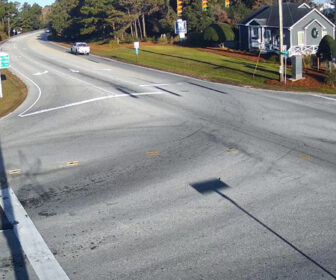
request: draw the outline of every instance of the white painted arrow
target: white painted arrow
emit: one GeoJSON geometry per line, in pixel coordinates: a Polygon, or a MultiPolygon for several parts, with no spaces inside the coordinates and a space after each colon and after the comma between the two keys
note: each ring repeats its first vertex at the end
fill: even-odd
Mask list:
{"type": "Polygon", "coordinates": [[[37,76],[43,75],[48,73],[48,71],[46,70],[43,72],[39,72],[32,75],[37,76]]]}

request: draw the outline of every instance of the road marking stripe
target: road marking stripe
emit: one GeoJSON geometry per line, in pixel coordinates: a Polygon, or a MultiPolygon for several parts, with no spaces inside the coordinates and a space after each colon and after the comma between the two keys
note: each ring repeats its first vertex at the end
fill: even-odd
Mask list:
{"type": "Polygon", "coordinates": [[[336,98],[329,97],[316,94],[310,94],[308,95],[312,96],[325,99],[333,101],[336,101],[336,98]]]}
{"type": "Polygon", "coordinates": [[[0,199],[0,205],[5,213],[6,217],[13,226],[13,230],[18,239],[25,254],[39,279],[48,279],[69,280],[69,278],[61,267],[38,231],[30,218],[13,191],[10,187],[8,187],[1,190],[2,199],[0,199]]]}
{"type": "Polygon", "coordinates": [[[237,153],[238,151],[238,150],[234,148],[230,148],[226,150],[228,151],[226,152],[237,153]]]}
{"type": "Polygon", "coordinates": [[[152,152],[147,152],[147,156],[159,156],[159,151],[150,151],[152,152]]]}
{"type": "Polygon", "coordinates": [[[20,169],[13,169],[15,170],[10,170],[7,172],[11,175],[15,174],[19,174],[23,171],[20,169]]]}
{"type": "Polygon", "coordinates": [[[138,85],[141,87],[150,87],[163,86],[167,86],[170,84],[145,84],[143,85],[138,85]]]}
{"type": "Polygon", "coordinates": [[[12,67],[10,68],[14,70],[14,71],[18,73],[25,78],[31,82],[37,87],[39,93],[37,98],[34,103],[25,110],[18,115],[19,117],[23,117],[24,114],[28,111],[38,102],[41,97],[42,93],[41,89],[36,83],[21,72],[16,69],[12,67]]]}
{"type": "Polygon", "coordinates": [[[128,97],[131,95],[135,96],[150,95],[164,94],[164,92],[147,92],[145,93],[134,93],[126,94],[112,95],[95,98],[90,99],[72,103],[60,106],[42,110],[22,115],[22,113],[20,117],[26,117],[30,116],[44,113],[62,109],[71,107],[76,106],[82,105],[88,103],[95,102],[108,99],[115,98],[124,97],[128,97]]]}
{"type": "Polygon", "coordinates": [[[46,70],[43,72],[38,72],[34,74],[31,75],[38,76],[43,75],[48,73],[48,71],[46,70]]]}
{"type": "Polygon", "coordinates": [[[71,72],[75,73],[79,73],[79,70],[69,69],[71,72]]]}
{"type": "Polygon", "coordinates": [[[311,158],[311,156],[309,155],[302,154],[299,156],[301,159],[310,160],[311,158]]]}
{"type": "Polygon", "coordinates": [[[79,161],[69,161],[71,162],[67,162],[66,165],[68,167],[74,166],[78,166],[79,165],[79,161]]]}

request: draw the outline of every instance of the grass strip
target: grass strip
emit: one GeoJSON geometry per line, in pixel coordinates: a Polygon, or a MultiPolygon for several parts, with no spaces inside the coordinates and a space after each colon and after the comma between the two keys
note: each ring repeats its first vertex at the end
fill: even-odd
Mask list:
{"type": "Polygon", "coordinates": [[[92,47],[92,53],[107,57],[112,57],[120,60],[171,72],[209,80],[234,84],[242,84],[261,87],[265,85],[265,81],[271,79],[277,79],[278,75],[278,64],[260,63],[253,78],[253,74],[255,67],[255,63],[251,61],[201,51],[191,48],[163,45],[155,45],[151,46],[142,46],[137,57],[133,48],[98,48],[92,47]]]}
{"type": "Polygon", "coordinates": [[[4,116],[15,110],[25,99],[27,95],[27,88],[25,84],[17,77],[8,70],[2,70],[1,73],[2,84],[3,94],[3,98],[0,99],[0,117],[4,116]]]}

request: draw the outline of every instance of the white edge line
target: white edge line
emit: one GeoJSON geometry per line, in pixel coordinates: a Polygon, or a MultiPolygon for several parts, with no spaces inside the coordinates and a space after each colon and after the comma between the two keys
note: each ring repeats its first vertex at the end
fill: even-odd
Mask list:
{"type": "Polygon", "coordinates": [[[41,88],[36,84],[38,83],[36,83],[24,74],[18,70],[12,67],[10,68],[14,70],[14,71],[18,73],[26,79],[32,83],[33,83],[33,85],[37,87],[39,92],[38,96],[34,103],[25,110],[18,115],[19,117],[23,117],[24,114],[28,111],[38,102],[41,97],[42,93],[41,88]]]}
{"type": "Polygon", "coordinates": [[[138,85],[141,87],[148,87],[163,86],[167,86],[170,84],[166,84],[162,83],[163,84],[152,84],[138,85]]]}
{"type": "Polygon", "coordinates": [[[10,223],[13,225],[13,230],[18,239],[21,246],[31,265],[39,279],[48,279],[69,280],[69,278],[64,271],[50,250],[27,213],[15,194],[11,188],[7,186],[7,188],[2,189],[0,203],[5,214],[10,223]],[[6,209],[12,209],[9,211],[6,209]]]}
{"type": "Polygon", "coordinates": [[[329,97],[317,94],[310,94],[308,95],[312,96],[325,99],[329,100],[336,101],[336,98],[329,97]]]}
{"type": "Polygon", "coordinates": [[[107,99],[122,97],[130,97],[130,95],[136,96],[149,95],[153,95],[164,94],[164,92],[147,92],[143,93],[132,93],[126,94],[112,95],[94,98],[77,102],[72,103],[56,107],[46,109],[22,115],[21,117],[26,117],[44,113],[53,111],[63,109],[70,107],[81,105],[88,103],[99,101],[107,99]]]}

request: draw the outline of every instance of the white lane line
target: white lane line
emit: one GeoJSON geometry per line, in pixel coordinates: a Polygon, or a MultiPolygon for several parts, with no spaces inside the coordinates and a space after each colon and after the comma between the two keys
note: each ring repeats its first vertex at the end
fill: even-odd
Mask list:
{"type": "Polygon", "coordinates": [[[31,75],[38,76],[43,75],[48,73],[48,71],[46,70],[43,72],[38,72],[31,75]]]}
{"type": "Polygon", "coordinates": [[[112,69],[104,68],[106,69],[95,69],[95,71],[112,71],[112,69]]]}
{"type": "Polygon", "coordinates": [[[108,99],[114,98],[127,97],[134,96],[153,95],[164,94],[164,92],[146,92],[142,93],[134,93],[126,94],[112,95],[95,98],[90,99],[72,103],[56,107],[45,109],[26,114],[20,116],[23,117],[27,117],[35,115],[53,111],[81,105],[88,103],[95,102],[108,99]]]}
{"type": "Polygon", "coordinates": [[[21,72],[18,70],[12,67],[9,68],[12,69],[16,72],[20,74],[19,75],[23,76],[23,77],[32,83],[33,83],[33,85],[37,87],[39,93],[37,98],[34,103],[25,110],[18,115],[19,117],[23,117],[25,113],[31,109],[39,100],[41,97],[42,93],[41,89],[36,83],[21,72]]]}
{"type": "Polygon", "coordinates": [[[61,267],[38,231],[30,218],[13,191],[10,187],[2,188],[0,203],[8,220],[13,226],[13,230],[18,239],[25,254],[39,279],[48,279],[69,280],[69,278],[61,267]]]}
{"type": "Polygon", "coordinates": [[[71,72],[75,73],[79,73],[79,70],[69,69],[71,72]]]}
{"type": "Polygon", "coordinates": [[[310,94],[308,95],[312,96],[325,99],[333,101],[336,101],[336,98],[329,97],[316,94],[310,94]]]}
{"type": "MultiPolygon", "coordinates": [[[[58,70],[54,69],[53,69],[50,71],[59,74],[57,75],[63,76],[67,78],[68,78],[79,81],[80,82],[88,85],[101,91],[105,92],[109,94],[113,94],[115,93],[111,91],[101,87],[95,85],[86,81],[70,75],[68,73],[64,73],[58,70]]],[[[44,66],[43,64],[33,60],[26,56],[25,59],[28,60],[37,65],[44,66]]]]}
{"type": "Polygon", "coordinates": [[[162,83],[163,84],[152,84],[138,85],[141,87],[148,87],[163,86],[167,86],[170,84],[166,84],[162,83]]]}

